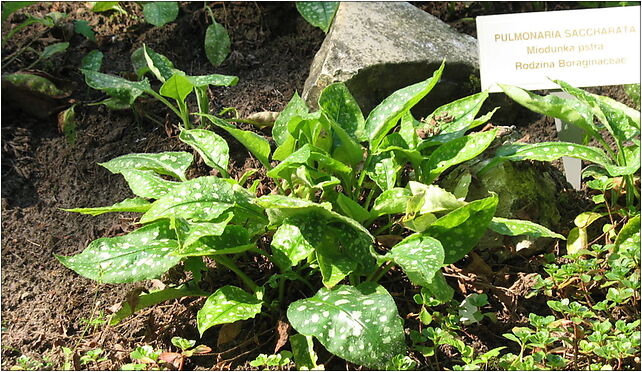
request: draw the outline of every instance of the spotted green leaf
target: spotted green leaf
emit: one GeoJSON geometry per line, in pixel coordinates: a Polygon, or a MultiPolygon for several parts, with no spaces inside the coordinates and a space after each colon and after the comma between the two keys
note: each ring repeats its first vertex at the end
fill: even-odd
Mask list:
{"type": "Polygon", "coordinates": [[[312,297],[294,302],[288,307],[287,316],[294,329],[301,334],[315,337],[329,352],[353,363],[375,369],[381,369],[393,356],[405,352],[405,340],[402,320],[398,314],[395,302],[388,292],[383,287],[368,281],[356,287],[341,285],[331,290],[321,289],[312,297]]]}
{"type": "Polygon", "coordinates": [[[64,51],[69,47],[69,43],[67,42],[59,42],[61,43],[56,43],[49,45],[43,49],[43,50],[40,55],[40,59],[46,59],[51,57],[56,54],[60,53],[64,51]]]}
{"type": "Polygon", "coordinates": [[[304,19],[314,26],[321,28],[326,33],[327,33],[337,10],[339,6],[339,2],[322,1],[306,2],[298,1],[296,4],[297,9],[304,19]]]}
{"type": "Polygon", "coordinates": [[[387,214],[398,214],[405,213],[408,202],[412,196],[412,192],[408,189],[404,188],[392,188],[384,191],[377,197],[371,210],[372,217],[376,217],[387,214]]]}
{"type": "Polygon", "coordinates": [[[453,298],[454,294],[454,290],[447,282],[442,272],[441,271],[437,271],[429,284],[422,289],[422,293],[427,292],[433,297],[443,303],[449,302],[453,298]]]}
{"type": "Polygon", "coordinates": [[[180,102],[184,102],[186,97],[193,91],[194,87],[190,80],[184,76],[178,74],[174,74],[167,80],[164,83],[160,88],[159,93],[164,96],[172,98],[180,102]]]}
{"type": "Polygon", "coordinates": [[[179,11],[179,7],[178,2],[170,2],[153,2],[147,3],[143,5],[143,14],[146,22],[158,27],[165,25],[167,23],[174,21],[178,15],[179,11]]]}
{"type": "Polygon", "coordinates": [[[1,78],[3,86],[7,84],[13,89],[26,90],[31,94],[42,95],[52,98],[63,98],[69,96],[69,93],[59,88],[52,82],[46,78],[38,75],[26,73],[14,73],[10,74],[3,74],[1,78]]]}
{"type": "Polygon", "coordinates": [[[495,138],[497,131],[496,129],[490,131],[477,133],[458,138],[442,145],[435,149],[427,160],[422,164],[423,180],[424,184],[430,184],[442,173],[450,167],[471,159],[482,153],[492,142],[495,138]]]}
{"type": "Polygon", "coordinates": [[[445,254],[444,263],[449,264],[453,263],[462,258],[473,249],[485,232],[491,221],[498,203],[498,199],[496,195],[483,199],[474,201],[451,212],[435,221],[426,229],[425,234],[430,236],[440,241],[444,249],[445,254]]]}
{"type": "Polygon", "coordinates": [[[233,190],[231,183],[223,179],[211,176],[207,176],[186,181],[175,187],[171,191],[160,198],[153,203],[151,208],[143,215],[140,221],[142,223],[146,223],[162,218],[182,218],[196,222],[201,221],[209,221],[219,216],[240,201],[238,199],[245,196],[233,190]]]}
{"type": "Polygon", "coordinates": [[[187,247],[197,242],[199,239],[212,236],[220,236],[225,232],[226,228],[233,217],[232,212],[221,216],[211,222],[188,223],[188,229],[181,238],[181,244],[183,247],[187,247]]]}
{"type": "Polygon", "coordinates": [[[589,107],[577,100],[563,98],[556,95],[540,96],[530,92],[514,86],[499,84],[504,93],[521,105],[535,112],[557,118],[581,128],[586,131],[595,135],[598,131],[597,127],[593,122],[593,115],[589,107]]]}
{"type": "Polygon", "coordinates": [[[178,263],[181,258],[171,254],[179,247],[174,234],[167,222],[159,222],[145,226],[126,235],[110,238],[102,238],[95,240],[80,254],[68,257],[62,256],[56,256],[61,263],[70,269],[81,275],[91,279],[107,283],[127,283],[156,278],[178,263]]]}
{"type": "Polygon", "coordinates": [[[234,254],[244,252],[256,246],[256,243],[252,243],[247,229],[241,226],[233,225],[227,225],[224,229],[223,233],[218,236],[213,235],[213,232],[208,232],[207,235],[189,237],[189,234],[186,239],[197,238],[194,242],[189,241],[189,245],[186,244],[178,251],[175,254],[182,257],[197,256],[213,255],[234,254]]]}
{"type": "Polygon", "coordinates": [[[176,71],[172,62],[166,57],[156,52],[147,45],[145,45],[135,50],[131,55],[130,60],[139,79],[148,72],[153,72],[156,78],[162,82],[164,82],[172,76],[176,71]]]}
{"type": "Polygon", "coordinates": [[[453,133],[464,133],[467,129],[472,129],[474,124],[481,125],[475,121],[475,115],[478,113],[489,94],[488,92],[481,92],[476,94],[465,97],[444,105],[435,110],[426,120],[427,122],[434,120],[439,127],[440,134],[453,133]],[[449,120],[442,120],[448,116],[449,120]]]}
{"type": "Polygon", "coordinates": [[[385,153],[374,155],[369,165],[365,170],[368,177],[374,181],[381,190],[388,190],[394,188],[397,180],[397,174],[401,169],[402,165],[397,161],[393,152],[385,153]]]}
{"type": "Polygon", "coordinates": [[[272,135],[278,146],[282,145],[287,139],[289,135],[288,128],[288,124],[293,117],[299,115],[304,115],[308,113],[308,108],[304,100],[295,92],[293,96],[283,110],[276,119],[272,129],[272,135]]]}
{"type": "Polygon", "coordinates": [[[193,155],[186,152],[165,152],[156,154],[140,153],[134,153],[121,156],[104,163],[98,163],[113,173],[120,173],[124,170],[134,169],[143,170],[151,170],[161,174],[172,176],[182,180],[186,180],[185,171],[191,164],[193,160],[193,155]]]}
{"type": "Polygon", "coordinates": [[[113,212],[139,212],[143,213],[147,211],[151,205],[151,203],[144,199],[138,198],[131,198],[115,204],[111,206],[100,207],[84,208],[62,209],[65,211],[91,215],[96,216],[104,213],[113,212]]]}
{"type": "Polygon", "coordinates": [[[99,49],[94,49],[88,53],[82,58],[81,63],[81,67],[79,68],[86,70],[99,71],[102,65],[103,58],[103,54],[99,49]]]}
{"type": "Polygon", "coordinates": [[[176,186],[180,184],[179,182],[170,181],[160,178],[156,172],[149,170],[123,169],[119,171],[124,177],[133,193],[138,196],[146,198],[158,199],[167,193],[176,186]]]}
{"type": "Polygon", "coordinates": [[[389,96],[371,111],[366,120],[365,127],[365,131],[369,141],[371,150],[376,150],[383,139],[390,130],[396,125],[400,118],[432,90],[440,78],[445,64],[443,62],[439,69],[434,72],[433,76],[423,81],[396,91],[389,96]]]}
{"type": "Polygon", "coordinates": [[[214,86],[234,86],[238,83],[239,79],[237,76],[224,75],[218,74],[208,74],[210,75],[186,76],[186,78],[196,87],[205,87],[209,85],[214,86]]]}
{"type": "Polygon", "coordinates": [[[274,235],[271,243],[273,259],[275,263],[285,272],[306,258],[314,251],[314,248],[305,238],[296,224],[283,223],[277,230],[274,235]]]}
{"type": "Polygon", "coordinates": [[[200,129],[190,129],[192,130],[183,129],[179,135],[179,139],[194,148],[200,155],[205,163],[211,167],[223,172],[223,174],[227,174],[227,170],[229,158],[229,148],[227,142],[221,137],[212,131],[200,129]]]}
{"type": "Polygon", "coordinates": [[[436,272],[440,270],[444,262],[444,250],[441,243],[437,240],[425,234],[416,233],[409,236],[394,246],[386,256],[390,257],[397,264],[401,267],[413,284],[421,286],[427,286],[433,279],[436,272]]]}
{"type": "Polygon", "coordinates": [[[509,219],[497,217],[494,216],[488,228],[501,235],[513,236],[526,235],[535,238],[545,237],[549,238],[566,239],[561,235],[556,233],[543,226],[530,221],[523,220],[509,219]]]}
{"type": "Polygon", "coordinates": [[[331,153],[332,153],[332,157],[339,161],[352,166],[359,164],[363,160],[364,152],[361,146],[354,138],[349,135],[347,131],[333,120],[323,116],[322,119],[328,121],[332,130],[333,141],[331,153]]]}
{"type": "Polygon", "coordinates": [[[271,150],[269,142],[264,138],[252,132],[241,130],[221,119],[211,115],[201,114],[201,116],[206,117],[210,122],[226,131],[231,135],[251,152],[267,169],[271,169],[269,158],[271,150]]]}
{"type": "Polygon", "coordinates": [[[297,369],[301,370],[305,369],[312,370],[317,366],[317,355],[314,350],[314,342],[312,337],[299,334],[289,336],[289,340],[292,350],[293,356],[297,369]]]}
{"type": "Polygon", "coordinates": [[[95,42],[96,42],[95,33],[89,24],[86,20],[74,20],[73,22],[74,28],[74,32],[77,34],[84,36],[89,40],[95,42]]]}
{"type": "Polygon", "coordinates": [[[135,82],[115,76],[101,73],[96,71],[83,69],[80,71],[84,74],[86,84],[91,88],[103,91],[109,95],[116,98],[120,101],[125,102],[131,106],[137,98],[146,91],[152,90],[147,79],[135,82]]]}
{"type": "Polygon", "coordinates": [[[318,102],[320,108],[325,114],[342,128],[352,138],[358,141],[362,141],[366,140],[364,133],[365,120],[358,104],[344,83],[340,82],[329,85],[321,92],[318,102]]]}
{"type": "Polygon", "coordinates": [[[326,170],[332,173],[347,177],[352,171],[352,169],[339,161],[332,158],[324,151],[309,144],[305,144],[301,148],[290,155],[267,173],[268,176],[276,179],[285,177],[287,171],[294,167],[295,169],[301,164],[305,164],[311,166],[316,169],[322,170],[326,170]],[[313,162],[317,162],[317,166],[314,166],[313,162]]]}
{"type": "Polygon", "coordinates": [[[220,324],[233,323],[240,320],[249,319],[254,317],[261,311],[262,301],[252,295],[237,287],[228,285],[220,288],[208,298],[202,308],[197,312],[197,327],[201,336],[208,329],[213,326],[220,324]]]}
{"type": "Polygon", "coordinates": [[[550,162],[558,159],[563,156],[567,156],[595,163],[605,167],[615,166],[604,152],[598,148],[565,142],[543,142],[534,144],[514,144],[502,146],[497,149],[496,156],[505,158],[512,161],[529,160],[547,161],[550,162]]]}
{"type": "Polygon", "coordinates": [[[212,19],[212,24],[207,27],[205,36],[204,45],[206,56],[209,62],[214,66],[218,66],[226,59],[230,52],[231,41],[228,33],[224,26],[223,26],[212,19]]]}
{"type": "Polygon", "coordinates": [[[640,217],[639,215],[630,219],[624,226],[620,231],[616,239],[615,244],[615,251],[632,250],[637,250],[639,257],[640,243],[640,217]]]}

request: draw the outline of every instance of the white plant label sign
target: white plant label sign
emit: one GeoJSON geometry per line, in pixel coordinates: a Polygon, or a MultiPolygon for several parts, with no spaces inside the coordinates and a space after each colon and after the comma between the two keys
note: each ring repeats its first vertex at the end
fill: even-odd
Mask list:
{"type": "Polygon", "coordinates": [[[480,73],[482,89],[492,92],[502,92],[496,83],[516,85],[524,89],[559,89],[550,79],[561,79],[577,87],[627,84],[640,82],[640,6],[620,7],[483,16],[476,19],[479,48],[480,73]]]}

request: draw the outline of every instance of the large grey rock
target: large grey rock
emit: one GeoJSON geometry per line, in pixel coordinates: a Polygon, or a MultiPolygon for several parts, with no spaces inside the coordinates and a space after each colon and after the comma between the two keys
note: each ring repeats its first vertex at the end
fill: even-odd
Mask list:
{"type": "Polygon", "coordinates": [[[478,91],[478,55],[476,39],[456,31],[435,17],[405,2],[342,2],[336,14],[333,24],[312,64],[310,74],[305,84],[303,96],[309,106],[316,108],[318,97],[323,88],[334,82],[345,82],[364,112],[368,112],[395,90],[420,81],[432,75],[445,57],[446,65],[442,80],[424,100],[413,110],[416,115],[426,115],[438,106],[478,91]]]}

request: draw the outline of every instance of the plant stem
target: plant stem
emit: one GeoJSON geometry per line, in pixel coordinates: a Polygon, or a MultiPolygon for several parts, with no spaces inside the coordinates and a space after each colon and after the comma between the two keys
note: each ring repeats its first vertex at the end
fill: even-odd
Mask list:
{"type": "Polygon", "coordinates": [[[214,261],[224,266],[236,274],[252,292],[257,292],[258,288],[259,288],[254,281],[250,278],[237,267],[233,262],[223,255],[213,256],[214,261]]]}
{"type": "Polygon", "coordinates": [[[366,280],[368,282],[373,282],[377,283],[392,267],[395,263],[392,261],[388,261],[386,265],[382,267],[381,267],[370,275],[366,280]]]}
{"type": "Polygon", "coordinates": [[[180,118],[184,120],[184,119],[181,112],[165,98],[151,89],[147,90],[144,90],[146,91],[144,92],[149,94],[163,103],[168,107],[180,118]]]}

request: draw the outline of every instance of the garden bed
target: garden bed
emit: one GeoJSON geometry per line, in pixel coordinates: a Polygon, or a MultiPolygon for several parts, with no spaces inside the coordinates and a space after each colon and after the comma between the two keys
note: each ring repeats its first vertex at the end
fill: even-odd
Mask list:
{"type": "MultiPolygon", "coordinates": [[[[154,102],[141,102],[140,109],[158,117],[158,124],[127,111],[112,111],[103,106],[77,105],[76,142],[72,146],[60,132],[55,115],[40,119],[6,99],[3,90],[2,119],[2,370],[14,367],[22,354],[42,363],[41,369],[60,369],[64,362],[62,346],[75,350],[74,368],[113,370],[130,361],[130,352],[138,346],[151,345],[154,349],[175,350],[169,339],[176,336],[195,340],[214,349],[206,356],[196,356],[186,359],[185,369],[254,369],[248,363],[262,353],[271,355],[283,338],[285,313],[280,317],[258,317],[238,323],[238,327],[214,327],[199,338],[195,317],[205,298],[186,297],[140,311],[115,326],[108,326],[105,321],[114,307],[132,294],[164,285],[159,281],[121,285],[103,284],[81,277],[61,264],[53,255],[79,254],[94,239],[131,232],[136,215],[131,213],[106,214],[95,217],[66,212],[60,209],[109,205],[133,196],[124,179],[97,165],[123,154],[192,150],[178,139],[178,120],[170,111],[154,102]],[[80,366],[79,355],[96,348],[104,349],[103,360],[80,366]]],[[[68,14],[70,19],[86,19],[96,32],[97,46],[78,34],[69,35],[56,29],[43,35],[32,45],[38,50],[53,39],[70,41],[70,48],[39,67],[74,88],[70,99],[82,103],[97,102],[103,94],[86,86],[78,67],[83,56],[96,47],[104,53],[103,72],[118,75],[132,71],[129,55],[144,44],[173,61],[175,66],[191,75],[220,74],[239,76],[238,86],[210,88],[210,98],[216,111],[235,106],[241,118],[259,111],[281,111],[296,91],[301,92],[312,60],[325,35],[300,17],[293,3],[270,3],[218,2],[211,5],[217,20],[226,27],[232,40],[231,55],[220,67],[211,67],[201,44],[209,19],[201,3],[181,3],[181,12],[176,21],[158,28],[144,22],[138,4],[121,3],[129,15],[94,13],[81,2],[34,5],[16,12],[6,24],[18,24],[27,15],[56,11],[68,14]]],[[[515,327],[528,324],[528,313],[550,314],[545,296],[526,297],[534,283],[534,273],[543,273],[544,254],[525,257],[519,255],[502,263],[485,262],[481,267],[473,256],[446,268],[447,281],[455,288],[459,299],[472,292],[488,293],[489,304],[483,311],[495,314],[498,322],[485,321],[462,328],[464,341],[480,353],[503,345],[516,354],[520,347],[500,336],[515,327]]],[[[396,300],[401,317],[418,312],[420,308],[412,299],[418,291],[399,270],[392,270],[381,282],[396,300]]],[[[556,140],[553,119],[524,112],[519,122],[495,125],[516,125],[530,143],[556,140]]],[[[218,133],[230,143],[230,177],[237,179],[247,170],[261,166],[231,135],[218,133]]],[[[575,192],[568,187],[564,192],[570,201],[562,216],[562,235],[568,235],[575,216],[592,205],[585,191],[575,192]]],[[[419,6],[468,33],[471,25],[459,19],[479,15],[469,8],[444,9],[440,4],[424,4],[419,6]]],[[[35,25],[16,34],[3,49],[3,59],[43,30],[35,25]]],[[[269,262],[253,256],[239,263],[248,271],[264,276],[277,270],[269,262]]],[[[239,281],[232,273],[219,269],[205,280],[212,289],[239,281]]],[[[324,351],[319,351],[319,363],[330,369],[357,368],[324,351]]],[[[453,348],[445,347],[438,353],[437,365],[422,365],[428,369],[452,368],[448,358],[458,354],[453,348]]],[[[28,53],[3,67],[3,75],[29,66],[36,56],[28,53]]],[[[620,87],[606,87],[590,90],[631,104],[620,87]]],[[[253,177],[262,180],[257,194],[268,195],[275,186],[261,171],[253,177]]],[[[181,270],[171,270],[161,278],[168,283],[186,281],[181,270]]],[[[210,169],[200,161],[187,177],[207,175],[210,169]]],[[[406,328],[422,327],[416,318],[407,316],[406,328]]],[[[528,11],[527,6],[512,4],[502,11],[528,11]]],[[[243,123],[242,127],[269,136],[270,132],[243,123]]],[[[544,253],[560,253],[560,247],[552,244],[544,253]]],[[[639,368],[639,358],[621,367],[639,368]]]]}

